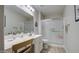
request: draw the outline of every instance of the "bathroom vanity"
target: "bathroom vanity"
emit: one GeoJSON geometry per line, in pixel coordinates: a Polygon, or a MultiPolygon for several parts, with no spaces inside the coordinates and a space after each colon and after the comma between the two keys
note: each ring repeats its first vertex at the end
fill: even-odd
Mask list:
{"type": "Polygon", "coordinates": [[[41,35],[35,35],[29,36],[25,34],[19,34],[15,36],[14,35],[10,35],[6,36],[4,42],[4,46],[5,52],[9,52],[10,53],[11,52],[12,54],[12,47],[13,45],[21,43],[26,41],[31,40],[33,39],[34,49],[34,53],[38,53],[42,50],[43,46],[42,48],[43,44],[41,39],[41,35]]]}
{"type": "MultiPolygon", "coordinates": [[[[27,8],[24,9],[24,7],[27,7],[23,5],[24,6],[19,6],[13,5],[15,6],[5,6],[4,10],[5,20],[4,25],[5,23],[4,30],[4,48],[5,52],[13,52],[11,50],[13,49],[11,49],[13,45],[26,41],[33,39],[34,48],[34,52],[37,53],[38,53],[42,50],[43,46],[42,40],[41,39],[41,35],[38,35],[42,33],[40,33],[41,29],[40,31],[41,25],[38,20],[37,22],[35,20],[38,18],[36,17],[35,16],[30,14],[31,13],[28,13],[28,11],[31,12],[33,12],[28,10],[27,12],[27,8]],[[35,22],[36,22],[36,26],[35,27],[35,22]],[[27,34],[27,33],[31,33],[31,34],[27,34]],[[34,32],[36,34],[33,35],[34,32]]],[[[40,20],[39,17],[38,19],[40,20]]]]}

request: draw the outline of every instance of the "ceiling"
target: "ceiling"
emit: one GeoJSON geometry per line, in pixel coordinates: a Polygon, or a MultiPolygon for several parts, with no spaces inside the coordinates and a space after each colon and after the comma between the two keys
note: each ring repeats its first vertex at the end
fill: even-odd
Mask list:
{"type": "Polygon", "coordinates": [[[30,14],[26,13],[22,10],[18,8],[14,5],[5,5],[5,8],[7,8],[16,12],[17,12],[22,15],[26,17],[27,18],[32,19],[32,16],[30,14]]]}
{"type": "Polygon", "coordinates": [[[36,10],[41,12],[44,16],[49,16],[58,15],[62,15],[64,10],[64,7],[66,6],[62,5],[32,5],[36,10]]]}
{"type": "MultiPolygon", "coordinates": [[[[55,15],[60,16],[58,15],[62,16],[63,15],[64,7],[66,6],[62,5],[31,5],[36,11],[40,11],[42,15],[43,16],[48,17],[57,16],[55,15]]],[[[14,5],[7,5],[6,7],[11,9],[12,10],[16,11],[22,15],[29,18],[33,18],[32,17],[30,14],[26,13],[20,9],[18,8],[14,5]]]]}

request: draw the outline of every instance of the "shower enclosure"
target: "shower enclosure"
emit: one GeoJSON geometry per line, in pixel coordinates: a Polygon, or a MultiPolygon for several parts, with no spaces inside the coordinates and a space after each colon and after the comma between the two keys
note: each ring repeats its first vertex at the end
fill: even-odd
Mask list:
{"type": "Polygon", "coordinates": [[[46,19],[42,20],[42,37],[43,39],[47,39],[48,41],[48,43],[59,44],[63,44],[63,40],[64,42],[63,37],[64,37],[63,32],[64,32],[63,29],[64,28],[63,25],[63,20],[60,18],[56,18],[54,19],[46,19]]]}

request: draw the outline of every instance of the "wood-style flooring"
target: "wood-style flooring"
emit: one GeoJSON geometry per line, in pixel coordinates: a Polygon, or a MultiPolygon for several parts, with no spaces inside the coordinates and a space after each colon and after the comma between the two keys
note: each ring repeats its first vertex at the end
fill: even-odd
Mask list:
{"type": "Polygon", "coordinates": [[[58,46],[51,46],[49,45],[47,49],[42,48],[44,49],[40,52],[43,53],[65,53],[65,51],[64,47],[58,46]]]}

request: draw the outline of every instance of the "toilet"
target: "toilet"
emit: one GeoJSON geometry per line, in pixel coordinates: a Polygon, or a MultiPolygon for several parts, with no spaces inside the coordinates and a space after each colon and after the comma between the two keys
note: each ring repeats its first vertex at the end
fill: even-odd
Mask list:
{"type": "Polygon", "coordinates": [[[44,49],[48,49],[48,39],[42,39],[43,41],[43,47],[44,49]]]}

